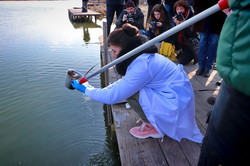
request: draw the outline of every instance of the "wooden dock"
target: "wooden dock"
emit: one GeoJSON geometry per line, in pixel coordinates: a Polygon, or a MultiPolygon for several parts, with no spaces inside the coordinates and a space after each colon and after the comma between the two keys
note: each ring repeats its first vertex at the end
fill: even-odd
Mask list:
{"type": "Polygon", "coordinates": [[[80,8],[75,8],[71,9],[68,9],[68,13],[70,21],[75,22],[85,22],[93,19],[91,18],[94,17],[95,17],[95,23],[98,16],[99,18],[102,14],[95,11],[89,10],[88,8],[88,12],[82,12],[82,9],[80,8]]]}
{"type": "MultiPolygon", "coordinates": [[[[131,128],[138,125],[136,122],[139,118],[131,108],[129,109],[126,108],[125,103],[121,103],[119,104],[115,104],[110,106],[112,112],[113,118],[119,150],[120,158],[122,166],[196,166],[198,162],[201,144],[195,143],[186,139],[182,139],[181,142],[178,142],[166,136],[165,136],[163,141],[160,139],[154,139],[150,138],[146,139],[138,139],[132,136],[129,132],[131,128]]],[[[207,98],[218,93],[219,88],[216,84],[216,82],[221,80],[216,70],[213,71],[210,77],[206,78],[202,76],[196,76],[195,73],[199,65],[194,65],[191,63],[184,67],[193,86],[196,102],[196,118],[198,126],[203,134],[205,134],[207,126],[206,121],[208,112],[212,109],[212,105],[207,104],[207,98]]],[[[114,68],[110,68],[106,73],[106,82],[111,82],[116,80],[120,78],[114,68]]],[[[102,52],[102,59],[109,62],[112,61],[111,54],[104,49],[102,52]]]]}

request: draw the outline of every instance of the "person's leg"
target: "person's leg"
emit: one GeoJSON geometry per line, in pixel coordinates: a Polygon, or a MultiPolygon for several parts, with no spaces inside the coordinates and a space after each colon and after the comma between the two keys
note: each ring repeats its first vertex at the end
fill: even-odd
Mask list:
{"type": "Polygon", "coordinates": [[[141,119],[143,123],[139,126],[134,127],[130,129],[130,132],[134,137],[143,139],[146,138],[150,137],[155,138],[160,138],[162,137],[154,127],[150,124],[143,111],[141,105],[140,107],[139,98],[139,92],[138,92],[129,98],[127,100],[130,105],[141,119]]]}
{"type": "Polygon", "coordinates": [[[207,54],[207,58],[205,66],[205,70],[204,75],[205,77],[209,77],[210,75],[210,71],[211,73],[212,66],[216,58],[217,49],[219,37],[219,35],[215,34],[210,34],[212,33],[208,34],[208,40],[207,47],[208,45],[207,50],[208,48],[207,54]]]}
{"type": "Polygon", "coordinates": [[[115,10],[115,6],[109,5],[107,5],[106,9],[107,9],[106,13],[107,25],[107,35],[109,35],[111,26],[113,21],[115,10]]]}
{"type": "Polygon", "coordinates": [[[139,92],[136,93],[132,96],[127,99],[127,101],[129,104],[134,110],[137,114],[142,120],[142,121],[147,122],[149,122],[145,115],[141,106],[139,102],[139,92]]]}
{"type": "Polygon", "coordinates": [[[120,14],[121,14],[124,9],[124,6],[120,5],[116,6],[116,11],[115,9],[116,15],[117,20],[120,14]]]}
{"type": "Polygon", "coordinates": [[[86,0],[82,0],[82,12],[87,12],[88,10],[87,5],[88,1],[86,0]]]}
{"type": "Polygon", "coordinates": [[[250,97],[236,90],[226,83],[222,82],[220,91],[217,98],[215,102],[214,108],[212,111],[210,120],[208,126],[207,132],[204,138],[202,146],[198,166],[208,165],[241,165],[248,160],[248,153],[250,146],[249,139],[250,141],[250,132],[249,134],[250,126],[250,97]]]}
{"type": "Polygon", "coordinates": [[[179,63],[183,65],[185,65],[192,61],[193,57],[193,53],[191,49],[187,46],[182,46],[182,50],[183,52],[179,60],[179,63]]]}
{"type": "Polygon", "coordinates": [[[153,7],[153,5],[148,5],[147,18],[147,22],[148,22],[151,12],[151,11],[153,7]]]}
{"type": "Polygon", "coordinates": [[[207,54],[206,56],[207,52],[207,37],[208,39],[207,33],[200,33],[200,40],[199,45],[198,56],[198,60],[199,68],[196,73],[196,75],[200,75],[203,74],[203,73],[205,69],[205,65],[207,54]]]}

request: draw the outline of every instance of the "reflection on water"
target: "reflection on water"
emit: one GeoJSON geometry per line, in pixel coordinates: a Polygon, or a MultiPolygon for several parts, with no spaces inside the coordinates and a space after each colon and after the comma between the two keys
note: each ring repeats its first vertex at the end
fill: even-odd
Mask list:
{"type": "MultiPolygon", "coordinates": [[[[114,141],[114,135],[110,128],[105,123],[105,113],[103,104],[92,100],[86,101],[84,95],[77,91],[68,89],[64,87],[66,76],[66,70],[71,68],[84,73],[97,63],[100,64],[100,54],[99,37],[102,33],[102,24],[101,20],[97,20],[97,27],[88,26],[74,25],[69,21],[67,9],[76,6],[81,6],[81,1],[75,0],[69,1],[0,1],[0,77],[0,148],[0,165],[8,166],[17,165],[47,166],[78,165],[119,165],[119,161],[117,153],[117,149],[114,141]]],[[[101,86],[100,76],[96,76],[89,81],[91,85],[97,87],[101,86]]],[[[93,73],[101,67],[99,65],[92,70],[93,73]]]]}

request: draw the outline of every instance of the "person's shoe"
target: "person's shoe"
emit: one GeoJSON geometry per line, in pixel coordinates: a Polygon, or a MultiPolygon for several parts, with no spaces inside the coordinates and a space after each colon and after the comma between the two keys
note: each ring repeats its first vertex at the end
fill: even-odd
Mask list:
{"type": "Polygon", "coordinates": [[[216,85],[219,86],[221,85],[222,80],[218,81],[217,80],[216,85]]]}
{"type": "Polygon", "coordinates": [[[204,71],[205,70],[200,68],[196,71],[196,75],[202,75],[204,71]]]}
{"type": "Polygon", "coordinates": [[[208,98],[207,101],[209,104],[214,105],[216,98],[217,97],[212,96],[208,98]]]}
{"type": "Polygon", "coordinates": [[[211,69],[205,69],[204,73],[203,74],[204,77],[209,77],[211,73],[211,69]]]}
{"type": "Polygon", "coordinates": [[[198,56],[196,55],[194,55],[193,61],[193,65],[196,65],[194,64],[198,63],[198,56]]]}
{"type": "Polygon", "coordinates": [[[162,138],[162,137],[154,127],[149,123],[143,122],[141,126],[134,127],[130,129],[130,133],[135,137],[137,138],[144,139],[149,137],[156,138],[162,138]]]}
{"type": "Polygon", "coordinates": [[[194,65],[198,63],[198,59],[194,59],[193,64],[194,65]]]}

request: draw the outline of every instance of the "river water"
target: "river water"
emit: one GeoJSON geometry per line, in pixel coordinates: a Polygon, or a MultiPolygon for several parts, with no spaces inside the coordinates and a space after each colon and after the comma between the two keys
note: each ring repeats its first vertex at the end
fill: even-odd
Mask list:
{"type": "MultiPolygon", "coordinates": [[[[103,104],[89,99],[81,93],[75,90],[70,90],[64,87],[67,69],[73,69],[77,70],[83,74],[94,65],[98,64],[92,72],[97,71],[100,67],[100,53],[99,36],[102,35],[102,20],[97,20],[97,27],[88,27],[88,24],[78,24],[74,25],[69,21],[67,9],[81,6],[81,0],[72,0],[68,1],[0,1],[0,118],[0,166],[28,165],[37,166],[61,166],[65,165],[69,166],[88,165],[119,165],[119,157],[113,131],[110,127],[106,125],[105,113],[103,104]]],[[[89,80],[90,84],[96,87],[101,87],[101,76],[99,75],[89,80]]]]}

